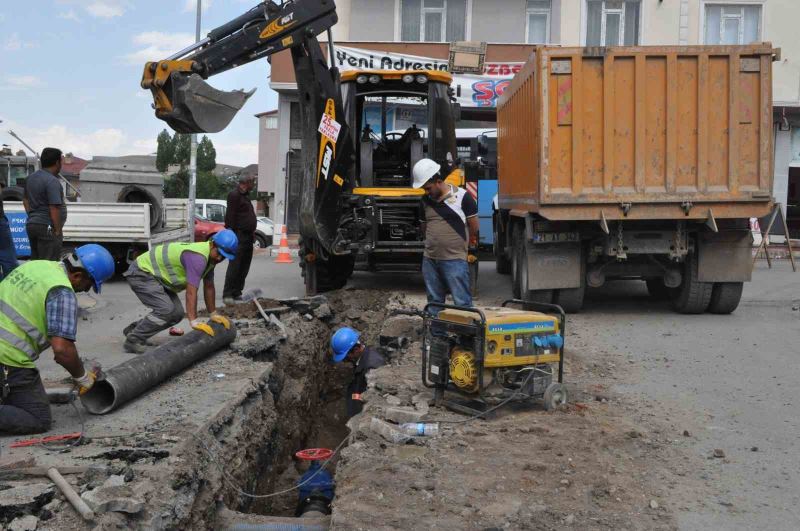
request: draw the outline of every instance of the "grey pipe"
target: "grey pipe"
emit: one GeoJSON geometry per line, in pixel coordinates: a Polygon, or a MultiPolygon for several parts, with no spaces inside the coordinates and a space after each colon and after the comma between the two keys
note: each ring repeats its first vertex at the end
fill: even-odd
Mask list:
{"type": "Polygon", "coordinates": [[[230,344],[237,335],[234,326],[229,330],[216,323],[209,323],[216,334],[212,337],[203,332],[194,330],[167,343],[105,371],[105,379],[97,382],[90,391],[81,397],[82,404],[90,413],[100,415],[108,413],[137,397],[188,367],[230,344]]]}

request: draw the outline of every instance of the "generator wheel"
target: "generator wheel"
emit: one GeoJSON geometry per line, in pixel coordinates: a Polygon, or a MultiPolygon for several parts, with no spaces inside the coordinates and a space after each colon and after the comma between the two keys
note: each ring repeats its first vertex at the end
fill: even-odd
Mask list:
{"type": "Polygon", "coordinates": [[[545,411],[551,411],[562,405],[566,404],[568,400],[568,393],[565,385],[561,383],[551,383],[545,391],[543,399],[545,411]]]}
{"type": "Polygon", "coordinates": [[[661,278],[649,278],[645,280],[647,286],[648,292],[652,299],[657,300],[665,300],[669,299],[671,290],[666,286],[661,278]]]}
{"type": "Polygon", "coordinates": [[[712,293],[713,283],[698,281],[698,259],[696,253],[692,253],[687,258],[684,272],[683,283],[673,292],[672,299],[672,305],[674,310],[685,314],[698,314],[703,313],[708,309],[712,293]]]}
{"type": "Polygon", "coordinates": [[[710,302],[708,308],[708,312],[716,314],[731,314],[738,306],[741,299],[743,288],[743,282],[726,282],[724,283],[714,283],[710,302]]]}

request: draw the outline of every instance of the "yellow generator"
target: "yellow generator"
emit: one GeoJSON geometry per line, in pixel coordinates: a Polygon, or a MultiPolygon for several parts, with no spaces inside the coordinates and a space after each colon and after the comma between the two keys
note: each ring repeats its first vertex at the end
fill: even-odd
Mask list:
{"type": "Polygon", "coordinates": [[[563,382],[563,354],[565,331],[565,313],[558,305],[529,302],[514,299],[504,302],[501,307],[479,309],[430,303],[424,309],[423,384],[435,389],[435,403],[456,411],[469,414],[486,413],[508,402],[543,398],[545,410],[550,410],[567,401],[567,392],[563,382]],[[511,304],[520,305],[523,309],[509,308],[511,304]]]}

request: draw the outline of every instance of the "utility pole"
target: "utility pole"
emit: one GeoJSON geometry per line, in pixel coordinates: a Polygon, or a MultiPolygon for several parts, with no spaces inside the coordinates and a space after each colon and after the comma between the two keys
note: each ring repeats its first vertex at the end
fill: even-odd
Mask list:
{"type": "MultiPolygon", "coordinates": [[[[187,226],[190,236],[190,241],[193,241],[196,192],[197,176],[197,135],[195,132],[191,137],[190,153],[189,184],[188,213],[187,226]]],[[[197,0],[196,25],[196,42],[200,42],[201,22],[201,12],[202,0],[197,0]]]]}

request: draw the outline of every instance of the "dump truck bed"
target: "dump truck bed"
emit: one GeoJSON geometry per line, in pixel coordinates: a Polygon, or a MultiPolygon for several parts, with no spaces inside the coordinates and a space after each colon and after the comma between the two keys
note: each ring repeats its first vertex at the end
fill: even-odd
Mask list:
{"type": "Polygon", "coordinates": [[[770,209],[772,178],[772,62],[779,51],[767,43],[745,46],[714,46],[575,48],[537,47],[498,104],[498,164],[500,209],[537,213],[546,219],[563,220],[708,218],[744,218],[765,215],[770,209]]]}

